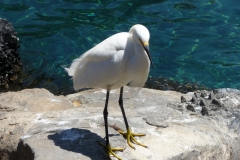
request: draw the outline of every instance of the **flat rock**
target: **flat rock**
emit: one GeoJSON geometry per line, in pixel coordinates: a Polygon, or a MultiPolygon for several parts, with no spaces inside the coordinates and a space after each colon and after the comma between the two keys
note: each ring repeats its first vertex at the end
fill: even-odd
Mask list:
{"type": "MultiPolygon", "coordinates": [[[[140,160],[173,160],[188,159],[186,160],[205,159],[236,160],[240,158],[239,148],[240,141],[239,134],[240,130],[239,123],[240,115],[237,107],[231,106],[231,110],[227,111],[224,115],[206,116],[199,114],[195,114],[187,109],[181,102],[181,96],[185,97],[187,101],[191,100],[193,93],[183,94],[172,91],[162,91],[142,88],[136,96],[124,99],[124,105],[129,124],[133,132],[138,133],[145,133],[146,136],[137,138],[141,143],[146,144],[148,148],[135,145],[136,149],[134,150],[127,145],[126,140],[115,130],[118,129],[126,130],[120,109],[118,105],[118,90],[110,94],[108,114],[110,142],[112,147],[122,147],[127,148],[122,152],[116,153],[124,160],[142,159],[140,160]]],[[[61,98],[71,102],[68,108],[63,110],[47,109],[44,111],[25,111],[19,107],[12,112],[8,112],[3,110],[0,113],[0,146],[0,159],[41,160],[64,160],[68,159],[95,160],[107,159],[104,148],[99,145],[98,142],[104,143],[105,133],[103,115],[102,115],[105,102],[105,94],[100,90],[87,90],[61,98]]],[[[35,90],[31,92],[33,97],[41,98],[41,96],[55,98],[60,98],[50,93],[40,96],[35,90]]],[[[18,103],[13,98],[7,102],[9,106],[13,106],[18,103]]],[[[26,91],[16,92],[24,97],[27,96],[26,91]]],[[[49,106],[47,98],[43,98],[41,102],[49,106]]],[[[239,96],[231,92],[229,99],[239,96]]],[[[29,109],[36,104],[32,103],[27,103],[29,109]]],[[[1,98],[10,96],[6,93],[0,95],[1,98]]],[[[36,100],[37,104],[41,103],[36,100]]]]}
{"type": "Polygon", "coordinates": [[[9,111],[7,112],[14,111],[20,111],[39,112],[50,111],[63,110],[71,108],[74,108],[71,102],[62,96],[55,96],[47,90],[45,89],[39,89],[35,88],[37,89],[27,89],[17,92],[9,92],[2,94],[0,94],[0,111],[9,111]]]}

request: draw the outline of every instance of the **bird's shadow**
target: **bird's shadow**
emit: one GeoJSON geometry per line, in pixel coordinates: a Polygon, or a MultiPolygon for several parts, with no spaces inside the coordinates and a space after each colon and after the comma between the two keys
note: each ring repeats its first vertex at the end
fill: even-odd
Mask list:
{"type": "Polygon", "coordinates": [[[95,133],[92,132],[86,129],[70,128],[72,129],[69,129],[63,130],[57,133],[51,134],[53,135],[48,135],[48,139],[53,140],[56,146],[58,146],[62,149],[69,151],[78,153],[84,155],[88,157],[92,160],[107,159],[109,159],[104,148],[105,147],[100,146],[98,142],[100,142],[105,143],[104,139],[95,133]]]}

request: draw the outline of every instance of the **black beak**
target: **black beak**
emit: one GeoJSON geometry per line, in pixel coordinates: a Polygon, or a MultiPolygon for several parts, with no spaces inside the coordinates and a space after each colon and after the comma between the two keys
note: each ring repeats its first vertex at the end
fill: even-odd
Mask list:
{"type": "Polygon", "coordinates": [[[152,67],[153,70],[154,68],[151,57],[149,50],[149,46],[147,45],[143,45],[144,49],[147,53],[149,59],[152,67]]]}

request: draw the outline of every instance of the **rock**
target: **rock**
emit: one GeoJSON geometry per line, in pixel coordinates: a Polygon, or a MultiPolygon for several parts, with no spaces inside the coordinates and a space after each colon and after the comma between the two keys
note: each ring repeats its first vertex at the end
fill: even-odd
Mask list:
{"type": "Polygon", "coordinates": [[[200,98],[200,94],[198,92],[194,92],[194,94],[196,98],[200,98]]]}
{"type": "Polygon", "coordinates": [[[198,97],[197,99],[196,95],[195,93],[192,97],[191,102],[197,103],[198,101],[199,103],[198,97]]]}
{"type": "MultiPolygon", "coordinates": [[[[172,91],[161,91],[149,89],[142,89],[135,97],[124,99],[124,105],[129,124],[133,132],[147,134],[143,137],[137,138],[142,143],[147,145],[150,148],[144,148],[135,144],[136,149],[134,150],[127,145],[126,141],[115,129],[125,130],[122,114],[118,105],[118,91],[110,94],[110,98],[108,112],[110,142],[112,147],[125,147],[126,149],[122,152],[116,152],[124,160],[128,159],[155,160],[160,159],[164,160],[189,159],[221,159],[228,160],[240,158],[239,148],[240,118],[240,112],[238,106],[239,95],[232,92],[227,92],[224,100],[228,102],[226,106],[232,104],[228,111],[223,110],[221,114],[210,116],[203,116],[199,114],[194,114],[186,109],[177,110],[178,106],[185,106],[185,103],[180,103],[180,97],[184,96],[189,104],[193,94],[183,94],[172,91]]],[[[89,90],[69,95],[65,97],[61,96],[62,100],[65,99],[66,109],[57,109],[59,104],[53,102],[49,104],[48,97],[52,99],[60,98],[42,89],[34,89],[17,92],[17,96],[12,92],[13,97],[26,97],[30,100],[36,97],[35,102],[23,104],[14,98],[10,99],[8,93],[0,94],[1,100],[6,96],[8,105],[5,108],[12,106],[18,106],[14,109],[9,111],[5,110],[0,110],[0,159],[41,160],[64,159],[98,160],[107,158],[104,148],[99,145],[98,142],[104,143],[105,133],[104,126],[104,122],[102,114],[105,102],[105,95],[99,90],[89,90]],[[43,110],[32,106],[40,105],[40,102],[46,106],[52,105],[52,107],[47,107],[43,110]],[[28,111],[22,109],[26,104],[28,111]],[[76,108],[69,102],[76,103],[76,108]],[[30,92],[32,95],[31,99],[29,96],[30,92]],[[37,98],[42,100],[37,102],[37,98]]],[[[219,101],[221,104],[224,102],[222,97],[219,101]]]]}
{"type": "Polygon", "coordinates": [[[200,92],[200,97],[204,98],[208,98],[209,96],[207,91],[203,90],[200,92]]]}
{"type": "Polygon", "coordinates": [[[195,112],[194,106],[192,104],[188,104],[186,108],[191,111],[194,112],[195,112]]]}
{"type": "Polygon", "coordinates": [[[45,89],[39,89],[35,88],[37,89],[27,89],[17,92],[8,92],[4,94],[0,94],[0,111],[4,112],[21,111],[28,112],[26,111],[33,112],[37,112],[52,111],[63,110],[71,108],[74,108],[71,102],[62,96],[55,96],[47,90],[45,89]]]}
{"type": "Polygon", "coordinates": [[[201,112],[203,116],[205,115],[209,115],[208,108],[206,106],[202,106],[202,111],[201,112]]]}
{"type": "Polygon", "coordinates": [[[12,24],[7,21],[7,20],[0,18],[0,92],[2,91],[6,91],[15,87],[18,87],[20,82],[19,77],[20,73],[22,69],[22,63],[19,56],[18,51],[19,46],[18,39],[16,36],[16,33],[12,24]]]}
{"type": "Polygon", "coordinates": [[[213,99],[212,102],[212,104],[214,104],[218,106],[221,106],[221,104],[219,100],[217,99],[213,99]]]}
{"type": "Polygon", "coordinates": [[[209,106],[205,100],[204,98],[200,98],[200,104],[199,102],[200,106],[209,106]]]}
{"type": "Polygon", "coordinates": [[[162,77],[156,78],[158,77],[152,77],[150,76],[147,81],[145,85],[146,88],[149,88],[161,90],[172,90],[177,91],[182,93],[186,93],[198,90],[207,89],[208,89],[207,87],[200,85],[199,85],[195,83],[182,83],[175,81],[172,80],[168,78],[162,77]]]}
{"type": "Polygon", "coordinates": [[[186,98],[182,96],[181,97],[181,103],[186,102],[186,98]]]}
{"type": "Polygon", "coordinates": [[[184,105],[185,103],[186,109],[187,109],[193,112],[200,111],[201,111],[202,115],[206,115],[211,116],[220,114],[224,114],[224,112],[229,110],[229,109],[233,108],[232,106],[240,108],[240,91],[235,89],[224,88],[222,89],[216,89],[212,91],[201,90],[199,91],[195,91],[193,95],[191,100],[186,102],[182,102],[184,105]],[[199,105],[202,106],[202,109],[199,109],[199,105]],[[191,106],[195,106],[196,107],[191,107],[191,106]]]}
{"type": "Polygon", "coordinates": [[[218,99],[226,97],[226,91],[221,89],[214,89],[213,92],[215,97],[218,99]]]}

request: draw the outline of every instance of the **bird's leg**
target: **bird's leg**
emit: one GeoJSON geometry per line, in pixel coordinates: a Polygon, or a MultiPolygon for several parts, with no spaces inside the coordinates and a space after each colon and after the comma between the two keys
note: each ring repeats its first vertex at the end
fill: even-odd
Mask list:
{"type": "Polygon", "coordinates": [[[123,131],[119,130],[117,131],[121,134],[127,139],[127,142],[131,148],[135,149],[136,148],[132,145],[131,141],[141,146],[146,147],[147,147],[147,146],[138,142],[134,137],[137,136],[145,136],[145,134],[138,134],[132,133],[131,129],[129,127],[125,113],[123,105],[123,88],[122,86],[120,90],[119,105],[120,107],[122,112],[125,124],[127,131],[125,134],[123,131]]]}
{"type": "Polygon", "coordinates": [[[115,151],[122,151],[125,149],[123,148],[111,148],[109,141],[108,130],[108,111],[107,111],[109,96],[109,91],[107,91],[106,98],[105,107],[103,112],[105,125],[106,141],[106,145],[103,144],[99,142],[100,146],[101,145],[107,150],[108,156],[112,155],[118,159],[119,160],[121,160],[121,158],[117,156],[114,152],[115,151]]]}

